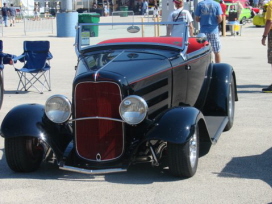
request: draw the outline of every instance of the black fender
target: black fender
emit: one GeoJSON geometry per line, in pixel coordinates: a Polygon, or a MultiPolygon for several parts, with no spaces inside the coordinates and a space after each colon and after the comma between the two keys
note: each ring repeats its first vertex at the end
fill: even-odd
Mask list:
{"type": "Polygon", "coordinates": [[[227,100],[229,92],[229,88],[230,88],[229,84],[233,76],[235,88],[235,101],[238,101],[235,72],[234,73],[233,67],[228,64],[223,63],[219,63],[217,64],[213,64],[212,68],[211,81],[210,79],[209,90],[206,99],[205,104],[202,110],[202,111],[204,115],[215,116],[227,116],[228,112],[227,108],[228,106],[228,100],[227,100]]]}
{"type": "Polygon", "coordinates": [[[72,139],[72,132],[68,124],[56,124],[50,121],[46,116],[44,110],[44,106],[39,104],[24,104],[15,107],[9,111],[3,120],[1,127],[1,136],[5,138],[23,137],[28,136],[35,137],[41,139],[51,147],[57,158],[59,162],[62,158],[63,153],[66,147],[72,139]]]}
{"type": "Polygon", "coordinates": [[[187,142],[190,137],[194,134],[196,125],[201,121],[201,127],[200,141],[206,141],[211,144],[211,143],[205,123],[204,115],[197,109],[193,107],[185,107],[176,107],[171,109],[167,111],[156,119],[153,127],[146,135],[146,140],[162,140],[168,142],[180,144],[187,142]]]}

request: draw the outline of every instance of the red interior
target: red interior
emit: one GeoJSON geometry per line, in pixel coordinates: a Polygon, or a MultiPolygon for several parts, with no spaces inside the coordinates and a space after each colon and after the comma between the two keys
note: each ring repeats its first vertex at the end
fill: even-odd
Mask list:
{"type": "MultiPolygon", "coordinates": [[[[144,42],[157,43],[168,44],[177,46],[181,46],[182,44],[182,38],[180,37],[136,37],[132,38],[119,38],[106,40],[99,43],[99,44],[114,43],[119,43],[138,42],[144,42]]],[[[196,38],[188,38],[189,44],[187,52],[188,53],[190,53],[199,49],[207,45],[208,44],[207,40],[205,43],[198,43],[196,40],[196,38]]]]}

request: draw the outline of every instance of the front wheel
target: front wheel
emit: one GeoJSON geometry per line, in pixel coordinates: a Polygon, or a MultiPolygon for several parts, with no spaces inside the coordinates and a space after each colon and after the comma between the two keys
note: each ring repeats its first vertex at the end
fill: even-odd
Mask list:
{"type": "Polygon", "coordinates": [[[195,173],[197,169],[199,154],[199,132],[197,124],[195,127],[194,133],[187,142],[183,144],[179,144],[169,143],[169,141],[167,145],[168,159],[169,170],[172,175],[180,177],[188,177],[186,178],[192,177],[195,173]]]}
{"type": "Polygon", "coordinates": [[[5,141],[5,150],[6,158],[8,165],[13,171],[18,172],[31,172],[37,170],[42,162],[44,150],[43,146],[40,144],[38,138],[30,137],[18,137],[14,138],[6,138],[5,141]]]}

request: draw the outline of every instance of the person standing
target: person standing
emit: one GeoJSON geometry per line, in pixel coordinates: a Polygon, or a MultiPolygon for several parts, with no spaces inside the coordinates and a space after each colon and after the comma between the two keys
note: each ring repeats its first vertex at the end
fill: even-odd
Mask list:
{"type": "Polygon", "coordinates": [[[237,1],[237,20],[240,21],[240,17],[243,7],[243,6],[240,1],[237,1]]]}
{"type": "Polygon", "coordinates": [[[159,17],[159,13],[160,11],[158,5],[155,5],[154,7],[153,14],[153,18],[155,18],[159,17]]]}
{"type": "Polygon", "coordinates": [[[13,6],[13,4],[11,4],[9,10],[9,14],[10,14],[9,18],[10,22],[10,27],[15,26],[15,20],[16,14],[16,10],[13,6]]]}
{"type": "Polygon", "coordinates": [[[253,7],[258,8],[259,6],[259,0],[253,0],[253,7]]]}
{"type": "Polygon", "coordinates": [[[96,9],[98,8],[96,3],[93,3],[93,7],[91,8],[96,9]]]}
{"type": "Polygon", "coordinates": [[[107,4],[105,4],[104,7],[104,16],[107,16],[105,17],[109,16],[109,9],[107,4]]]}
{"type": "Polygon", "coordinates": [[[219,23],[221,23],[222,19],[222,10],[219,3],[212,0],[206,0],[198,3],[196,8],[195,11],[196,21],[201,23],[200,24],[200,31],[201,33],[205,33],[207,37],[207,39],[211,44],[215,57],[215,61],[216,63],[220,63],[221,62],[221,58],[220,54],[221,44],[219,34],[219,23]]]}
{"type": "Polygon", "coordinates": [[[142,15],[146,15],[148,11],[148,4],[147,0],[144,0],[142,7],[142,15]]]}
{"type": "MultiPolygon", "coordinates": [[[[183,8],[183,0],[174,0],[174,3],[176,8],[177,9],[170,13],[170,14],[167,21],[170,22],[188,22],[189,26],[189,37],[193,36],[193,24],[192,26],[193,19],[189,11],[184,9],[183,8]]],[[[182,28],[178,25],[169,24],[168,26],[167,24],[167,36],[177,37],[181,37],[181,33],[183,32],[182,28]]]]}
{"type": "Polygon", "coordinates": [[[35,4],[34,9],[34,21],[37,20],[37,21],[40,20],[39,17],[39,11],[40,13],[39,5],[37,4],[35,4]]]}
{"type": "MultiPolygon", "coordinates": [[[[265,16],[266,21],[264,30],[261,42],[262,44],[262,45],[266,46],[266,40],[268,36],[267,44],[268,42],[267,55],[268,63],[271,64],[271,72],[272,70],[272,28],[272,1],[270,1],[267,6],[267,8],[265,16]]],[[[262,92],[267,93],[272,93],[272,84],[267,87],[268,88],[264,88],[263,87],[262,92]]]]}
{"type": "Polygon", "coordinates": [[[3,8],[2,6],[1,12],[5,26],[6,27],[8,27],[8,24],[7,26],[8,22],[8,16],[9,10],[7,6],[6,7],[6,3],[3,3],[3,8]]]}
{"type": "Polygon", "coordinates": [[[219,23],[220,29],[220,30],[223,36],[223,20],[226,20],[225,16],[226,18],[226,11],[227,7],[224,1],[222,0],[220,0],[220,4],[222,11],[222,20],[220,24],[219,23]]]}

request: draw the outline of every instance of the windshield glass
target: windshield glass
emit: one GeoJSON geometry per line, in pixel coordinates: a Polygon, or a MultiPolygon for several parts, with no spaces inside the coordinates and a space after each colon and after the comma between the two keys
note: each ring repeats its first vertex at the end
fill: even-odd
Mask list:
{"type": "Polygon", "coordinates": [[[77,33],[76,42],[77,52],[91,47],[102,46],[106,44],[115,44],[117,43],[134,45],[132,44],[159,44],[176,47],[179,49],[184,50],[187,40],[188,33],[187,24],[183,22],[128,22],[124,23],[80,23],[77,27],[77,33]],[[166,36],[166,25],[171,25],[174,27],[179,26],[179,36],[175,35],[176,36],[172,38],[166,36]]]}
{"type": "Polygon", "coordinates": [[[123,51],[110,51],[112,52],[97,53],[89,55],[88,54],[85,58],[86,62],[87,63],[89,68],[93,70],[97,70],[104,66],[105,65],[112,60],[122,52],[123,51]]]}

